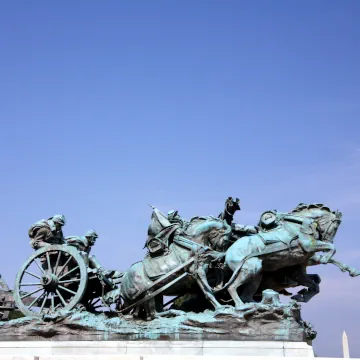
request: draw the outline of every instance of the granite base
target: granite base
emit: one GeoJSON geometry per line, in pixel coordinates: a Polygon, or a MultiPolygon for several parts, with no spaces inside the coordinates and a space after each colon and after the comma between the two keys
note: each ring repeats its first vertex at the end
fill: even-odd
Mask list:
{"type": "Polygon", "coordinates": [[[4,356],[9,357],[20,356],[25,358],[23,360],[29,356],[34,360],[34,357],[39,357],[39,360],[45,360],[49,357],[56,356],[56,359],[70,359],[74,355],[74,359],[85,360],[84,356],[89,356],[94,360],[99,358],[116,356],[116,360],[120,360],[119,356],[134,356],[134,360],[140,360],[139,356],[143,358],[147,356],[165,356],[172,359],[175,355],[179,359],[187,359],[188,356],[220,358],[223,359],[228,356],[286,357],[301,357],[305,358],[314,357],[313,347],[304,342],[266,341],[157,341],[64,341],[60,342],[52,341],[0,341],[0,357],[4,356]]]}

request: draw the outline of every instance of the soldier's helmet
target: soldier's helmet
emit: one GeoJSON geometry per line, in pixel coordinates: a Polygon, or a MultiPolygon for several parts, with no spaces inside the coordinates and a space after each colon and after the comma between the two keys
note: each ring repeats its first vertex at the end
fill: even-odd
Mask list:
{"type": "Polygon", "coordinates": [[[90,230],[86,232],[85,237],[90,238],[94,238],[94,239],[98,238],[98,235],[95,230],[90,230]]]}
{"type": "Polygon", "coordinates": [[[54,223],[61,224],[59,225],[64,226],[66,224],[66,220],[64,215],[54,215],[51,219],[54,223]]]}
{"type": "Polygon", "coordinates": [[[96,240],[98,237],[98,235],[95,230],[90,230],[86,232],[85,236],[88,240],[90,246],[96,245],[95,244],[96,240]]]}
{"type": "Polygon", "coordinates": [[[267,229],[276,225],[277,221],[277,214],[276,210],[272,210],[274,211],[267,211],[262,214],[260,218],[259,225],[262,229],[267,229]]]}

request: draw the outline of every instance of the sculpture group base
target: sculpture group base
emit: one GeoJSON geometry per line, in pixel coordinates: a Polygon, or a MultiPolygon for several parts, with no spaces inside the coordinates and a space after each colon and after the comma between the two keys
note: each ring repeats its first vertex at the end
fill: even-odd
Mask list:
{"type": "Polygon", "coordinates": [[[168,313],[168,317],[158,317],[151,321],[133,319],[131,315],[109,318],[103,314],[97,315],[85,312],[74,311],[47,316],[42,319],[34,318],[22,318],[0,323],[0,341],[19,341],[40,340],[44,339],[60,341],[87,340],[97,341],[102,340],[156,340],[209,341],[220,340],[305,342],[314,338],[315,333],[308,324],[302,321],[300,315],[300,306],[295,303],[284,305],[271,306],[259,304],[239,310],[229,307],[216,312],[208,310],[202,313],[187,313],[176,311],[168,313]]]}
{"type": "Polygon", "coordinates": [[[100,356],[106,358],[109,356],[122,355],[120,359],[125,359],[122,356],[134,356],[130,359],[138,359],[145,356],[162,356],[167,355],[166,359],[172,359],[172,357],[188,359],[188,356],[194,356],[204,358],[208,357],[223,359],[227,357],[240,356],[285,357],[314,357],[312,346],[302,342],[263,341],[254,342],[248,341],[82,341],[78,342],[70,341],[59,342],[53,341],[35,341],[25,342],[0,342],[0,357],[12,355],[15,356],[27,356],[40,357],[56,356],[56,359],[61,359],[61,356],[77,356],[92,355],[96,360],[100,356]]]}

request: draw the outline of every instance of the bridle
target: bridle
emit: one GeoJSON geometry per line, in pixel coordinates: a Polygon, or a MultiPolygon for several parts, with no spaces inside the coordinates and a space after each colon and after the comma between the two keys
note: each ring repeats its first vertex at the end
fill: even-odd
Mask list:
{"type": "Polygon", "coordinates": [[[337,229],[341,223],[341,217],[339,214],[341,213],[336,212],[335,215],[337,217],[329,219],[324,225],[327,223],[329,223],[328,224],[325,231],[321,232],[320,231],[321,236],[321,240],[327,242],[332,242],[331,235],[332,237],[332,232],[329,231],[331,227],[334,223],[336,223],[338,224],[336,228],[337,229]]]}

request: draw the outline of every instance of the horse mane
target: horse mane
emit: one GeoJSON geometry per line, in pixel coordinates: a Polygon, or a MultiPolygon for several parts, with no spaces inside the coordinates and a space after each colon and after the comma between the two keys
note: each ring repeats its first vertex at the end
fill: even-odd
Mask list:
{"type": "Polygon", "coordinates": [[[319,203],[315,203],[309,204],[300,203],[297,207],[290,212],[290,213],[294,214],[297,213],[301,213],[305,211],[316,210],[321,210],[329,213],[329,215],[331,214],[336,215],[340,212],[336,211],[332,211],[329,207],[324,205],[324,204],[319,203]]]}

